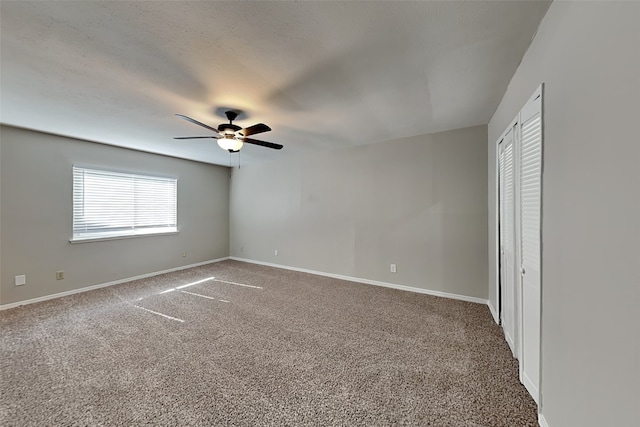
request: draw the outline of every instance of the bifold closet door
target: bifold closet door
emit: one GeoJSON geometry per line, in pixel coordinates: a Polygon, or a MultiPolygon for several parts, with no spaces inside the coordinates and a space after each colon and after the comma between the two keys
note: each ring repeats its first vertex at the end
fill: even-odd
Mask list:
{"type": "Polygon", "coordinates": [[[500,294],[501,320],[506,340],[515,356],[516,353],[516,316],[515,309],[516,269],[515,214],[515,165],[514,134],[512,128],[499,144],[499,186],[500,190],[499,199],[500,231],[500,294]]]}
{"type": "Polygon", "coordinates": [[[520,116],[521,128],[519,166],[520,178],[519,202],[520,206],[520,250],[522,310],[521,321],[522,356],[520,360],[521,381],[538,404],[539,400],[540,356],[541,290],[541,183],[542,161],[542,102],[541,93],[524,107],[520,116]]]}

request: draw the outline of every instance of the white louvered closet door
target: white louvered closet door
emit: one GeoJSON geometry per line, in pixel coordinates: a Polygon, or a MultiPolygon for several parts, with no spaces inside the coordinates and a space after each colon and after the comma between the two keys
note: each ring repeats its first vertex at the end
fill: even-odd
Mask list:
{"type": "Polygon", "coordinates": [[[522,297],[522,311],[521,342],[522,356],[520,360],[520,369],[521,381],[538,404],[539,402],[540,352],[541,278],[541,185],[542,159],[542,103],[540,91],[521,111],[520,164],[520,198],[520,241],[522,297]]]}
{"type": "Polygon", "coordinates": [[[516,282],[515,265],[516,260],[515,223],[515,176],[514,137],[513,128],[507,132],[500,144],[499,160],[500,174],[500,225],[501,247],[501,319],[506,340],[515,356],[516,334],[515,297],[516,282]]]}

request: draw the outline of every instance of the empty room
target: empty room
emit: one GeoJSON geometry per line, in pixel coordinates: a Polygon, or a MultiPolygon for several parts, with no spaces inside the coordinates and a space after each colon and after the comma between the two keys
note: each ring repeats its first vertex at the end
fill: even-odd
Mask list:
{"type": "Polygon", "coordinates": [[[0,1],[0,424],[4,426],[124,425],[193,426],[374,426],[637,427],[640,423],[640,245],[640,133],[636,125],[640,112],[640,1],[0,1]]]}

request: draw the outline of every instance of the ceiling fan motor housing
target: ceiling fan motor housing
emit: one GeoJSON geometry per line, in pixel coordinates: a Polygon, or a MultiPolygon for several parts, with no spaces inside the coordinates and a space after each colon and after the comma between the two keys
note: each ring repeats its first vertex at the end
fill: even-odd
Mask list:
{"type": "Polygon", "coordinates": [[[234,133],[242,129],[241,127],[230,123],[226,124],[220,124],[218,127],[218,132],[219,132],[223,134],[228,133],[234,133]]]}

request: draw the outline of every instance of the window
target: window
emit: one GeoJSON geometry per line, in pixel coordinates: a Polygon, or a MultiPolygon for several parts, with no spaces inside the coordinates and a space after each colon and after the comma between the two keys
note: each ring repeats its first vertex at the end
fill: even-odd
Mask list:
{"type": "Polygon", "coordinates": [[[177,232],[177,179],[86,168],[73,166],[73,233],[72,242],[87,240],[177,232]]]}

